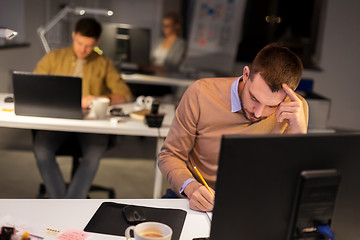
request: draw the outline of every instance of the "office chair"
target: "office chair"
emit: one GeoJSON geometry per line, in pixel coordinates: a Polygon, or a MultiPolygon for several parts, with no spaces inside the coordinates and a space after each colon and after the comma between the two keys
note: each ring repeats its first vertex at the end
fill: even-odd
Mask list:
{"type": "MultiPolygon", "coordinates": [[[[76,139],[74,138],[69,138],[67,141],[62,144],[56,153],[56,156],[71,156],[72,160],[71,177],[73,177],[76,171],[80,164],[80,159],[82,156],[81,150],[79,145],[76,139]]],[[[92,184],[89,190],[89,192],[95,191],[96,192],[100,191],[108,193],[108,198],[113,199],[115,198],[115,189],[106,187],[92,184]]],[[[44,183],[40,183],[39,187],[38,198],[45,198],[46,194],[46,188],[44,183]]],[[[116,136],[114,135],[110,135],[109,143],[108,145],[108,149],[113,148],[111,147],[115,146],[116,136]]],[[[37,130],[32,130],[32,139],[34,140],[37,130]]]]}

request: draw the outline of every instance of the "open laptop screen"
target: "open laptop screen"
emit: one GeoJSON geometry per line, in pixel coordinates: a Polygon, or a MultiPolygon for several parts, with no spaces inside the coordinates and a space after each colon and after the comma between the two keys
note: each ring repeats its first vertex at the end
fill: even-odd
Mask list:
{"type": "MultiPolygon", "coordinates": [[[[294,230],[295,217],[304,216],[309,224],[319,224],[315,219],[322,220],[330,216],[330,225],[337,239],[347,240],[359,238],[360,234],[360,133],[345,133],[342,134],[276,135],[258,136],[229,135],[222,138],[216,189],[216,194],[211,229],[210,239],[244,239],[251,240],[266,239],[271,240],[300,239],[293,236],[297,234],[294,230]],[[341,181],[337,188],[337,178],[324,178],[319,181],[308,182],[312,188],[304,189],[309,193],[308,198],[299,199],[299,183],[301,172],[308,171],[331,170],[335,170],[340,173],[341,181]],[[325,187],[319,192],[317,188],[320,182],[325,187]],[[295,213],[297,209],[310,211],[295,213]],[[327,195],[323,195],[323,189],[327,195]],[[319,212],[323,214],[319,218],[319,212]]],[[[320,239],[315,237],[306,239],[320,239]]]]}
{"type": "Polygon", "coordinates": [[[46,75],[36,74],[25,72],[19,72],[15,71],[12,76],[13,82],[15,113],[17,115],[44,117],[64,118],[77,119],[82,119],[83,117],[81,106],[82,88],[82,82],[81,78],[68,76],[46,75]]]}

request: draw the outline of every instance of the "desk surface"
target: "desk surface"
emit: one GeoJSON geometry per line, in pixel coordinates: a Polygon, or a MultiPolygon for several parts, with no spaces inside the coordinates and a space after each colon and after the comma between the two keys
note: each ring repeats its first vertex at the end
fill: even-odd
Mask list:
{"type": "MultiPolygon", "coordinates": [[[[33,199],[0,199],[0,220],[6,216],[9,216],[17,220],[29,223],[64,231],[71,229],[83,230],[102,202],[108,202],[111,200],[105,199],[65,200],[33,199]]],[[[190,240],[195,237],[204,237],[209,236],[210,228],[210,221],[206,213],[197,212],[189,209],[189,203],[187,199],[118,199],[110,201],[112,202],[145,206],[153,207],[172,208],[183,209],[188,213],[186,218],[180,240],[190,240]]],[[[123,237],[118,237],[110,235],[98,234],[92,233],[91,239],[126,239],[123,237]]]]}
{"type": "MultiPolygon", "coordinates": [[[[92,118],[81,120],[72,119],[52,118],[37,117],[21,116],[15,115],[14,111],[10,110],[15,108],[13,103],[5,103],[3,98],[12,94],[0,93],[0,127],[20,128],[29,129],[49,130],[58,131],[84,132],[91,133],[114,134],[119,135],[147,136],[154,137],[160,136],[165,137],[169,130],[174,114],[174,105],[170,104],[161,104],[159,111],[166,113],[161,129],[147,127],[143,120],[128,118],[116,124],[112,123],[109,118],[104,120],[96,120],[92,118]]],[[[134,103],[119,104],[123,109],[125,113],[132,111],[134,108],[134,103]]]]}
{"type": "Polygon", "coordinates": [[[195,80],[184,78],[183,77],[167,76],[150,75],[142,74],[135,73],[133,74],[122,74],[122,78],[128,83],[142,84],[157,85],[173,86],[182,87],[187,87],[192,84],[195,80]]]}
{"type": "MultiPolygon", "coordinates": [[[[161,128],[151,128],[146,125],[143,120],[134,119],[130,117],[118,123],[111,122],[110,119],[100,120],[96,120],[90,117],[90,118],[83,120],[38,117],[22,116],[15,115],[14,110],[14,103],[5,103],[4,100],[7,96],[11,96],[13,94],[0,93],[0,127],[44,130],[59,131],[81,132],[92,133],[122,135],[136,136],[157,137],[157,145],[156,150],[158,152],[163,143],[163,138],[166,137],[169,131],[172,120],[175,114],[175,108],[173,104],[160,104],[159,112],[166,113],[161,128]]],[[[162,178],[160,171],[156,165],[155,171],[154,188],[154,198],[158,198],[161,196],[162,178]]],[[[129,113],[134,110],[135,103],[120,104],[124,113],[129,113]]]]}

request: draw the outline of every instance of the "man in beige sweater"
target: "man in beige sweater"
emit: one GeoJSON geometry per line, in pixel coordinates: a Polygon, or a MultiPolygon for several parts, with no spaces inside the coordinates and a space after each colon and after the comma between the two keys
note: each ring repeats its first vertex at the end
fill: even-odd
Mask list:
{"type": "Polygon", "coordinates": [[[184,196],[190,199],[190,208],[202,211],[209,211],[213,209],[214,198],[201,182],[193,167],[196,166],[212,190],[215,186],[221,136],[225,134],[281,134],[285,133],[302,134],[307,133],[308,117],[308,106],[305,100],[294,92],[300,81],[303,67],[300,59],[286,47],[282,47],[276,44],[270,44],[262,49],[255,58],[251,67],[245,66],[241,78],[215,78],[198,80],[188,88],[179,104],[169,133],[158,157],[160,169],[171,185],[174,192],[179,196],[184,196]]]}

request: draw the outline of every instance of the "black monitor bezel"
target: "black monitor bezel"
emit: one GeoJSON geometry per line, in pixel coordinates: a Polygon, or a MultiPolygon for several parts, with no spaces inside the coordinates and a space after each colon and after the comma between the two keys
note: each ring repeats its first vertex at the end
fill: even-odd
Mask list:
{"type": "Polygon", "coordinates": [[[293,135],[227,135],[222,137],[219,158],[219,166],[216,187],[216,195],[211,230],[210,239],[228,239],[234,236],[235,231],[241,239],[286,239],[291,220],[291,216],[298,177],[301,171],[315,169],[338,169],[342,174],[342,182],[339,190],[333,218],[332,227],[336,234],[343,239],[353,239],[360,234],[360,230],[355,223],[360,223],[360,181],[360,160],[356,160],[360,154],[360,133],[293,135]]]}

